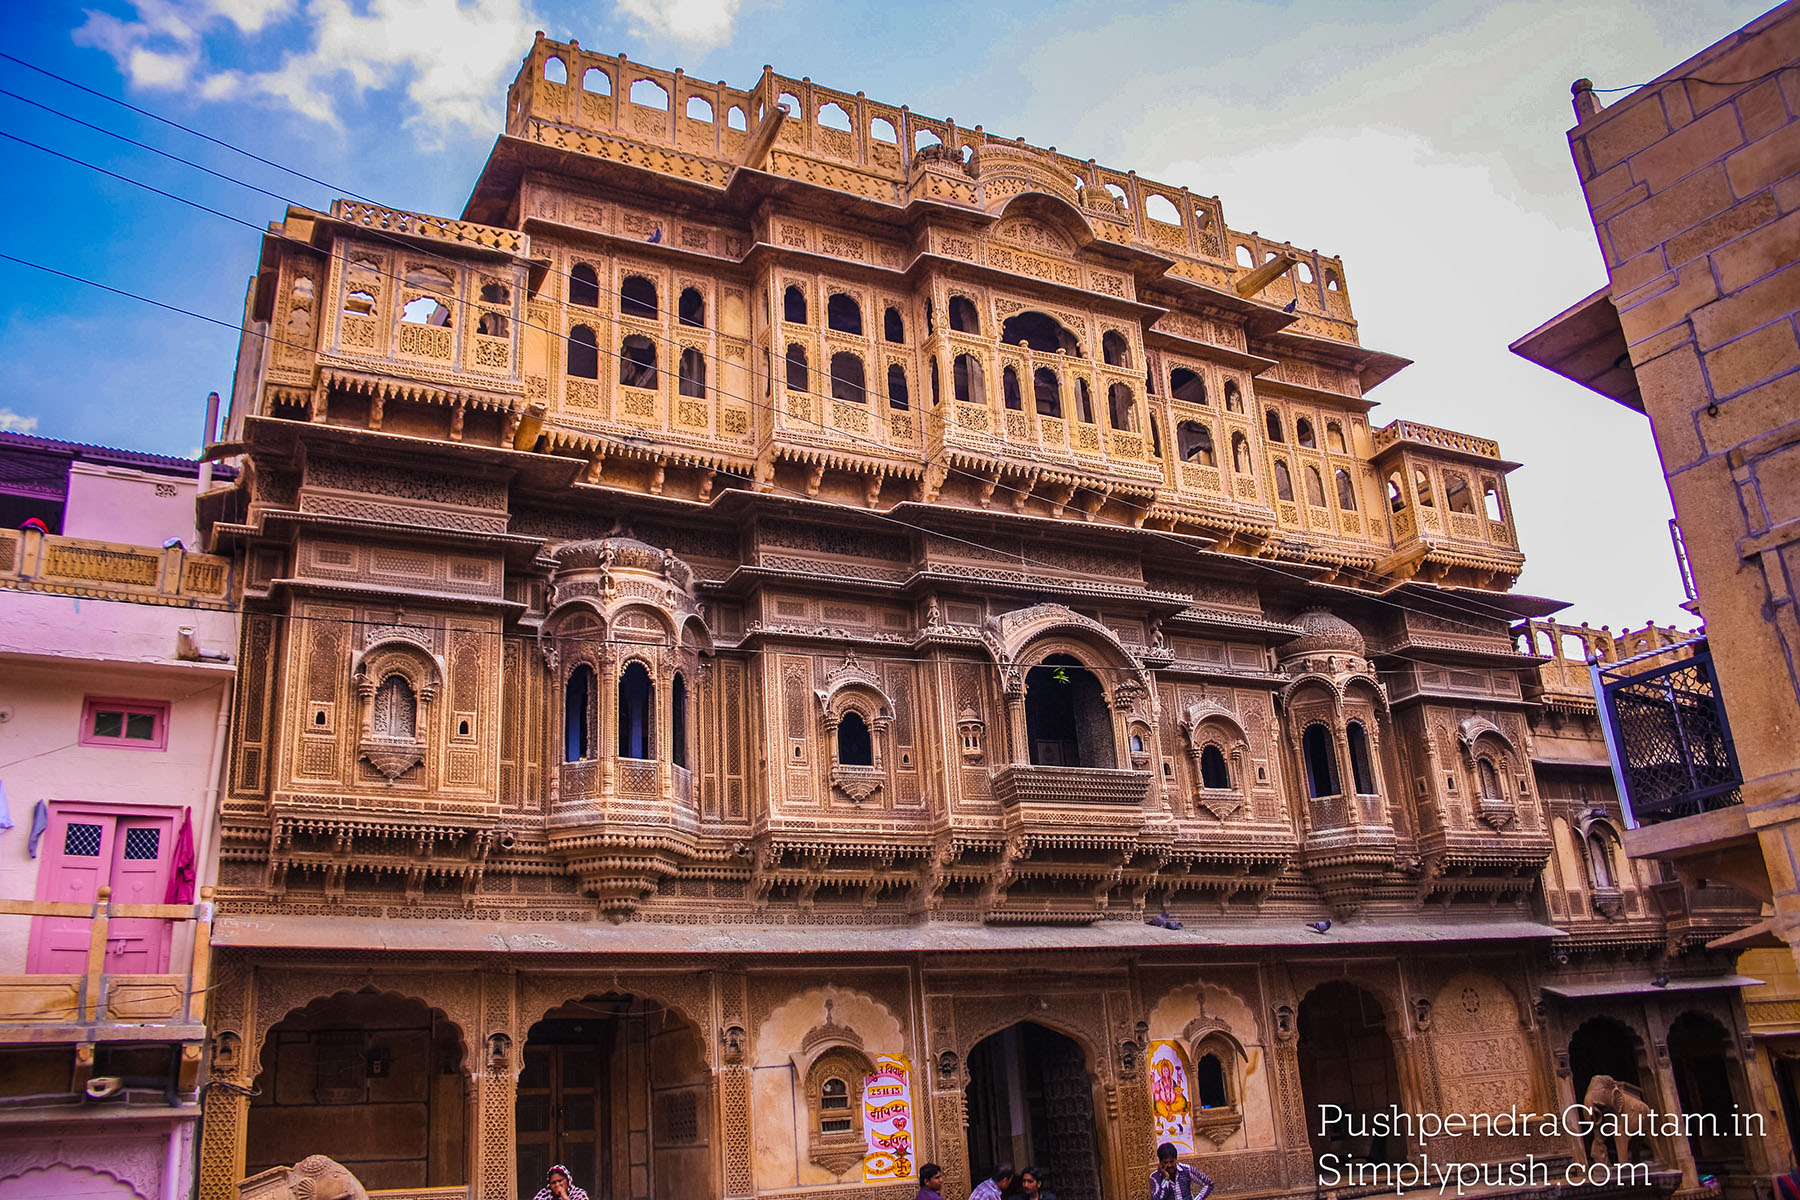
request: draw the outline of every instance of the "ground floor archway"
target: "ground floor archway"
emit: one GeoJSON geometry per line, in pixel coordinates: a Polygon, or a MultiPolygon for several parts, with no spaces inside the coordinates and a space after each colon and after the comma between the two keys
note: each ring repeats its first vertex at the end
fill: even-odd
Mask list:
{"type": "Polygon", "coordinates": [[[1298,1066],[1309,1136],[1315,1157],[1327,1154],[1370,1161],[1400,1161],[1408,1155],[1405,1140],[1372,1132],[1369,1117],[1398,1107],[1404,1110],[1392,1040],[1381,1003],[1373,994],[1345,980],[1332,980],[1313,989],[1300,1003],[1298,1015],[1298,1066]],[[1343,1121],[1328,1129],[1320,1120],[1321,1105],[1334,1105],[1346,1115],[1343,1121]]]}
{"type": "Polygon", "coordinates": [[[463,1039],[457,1027],[418,999],[370,990],[321,998],[290,1014],[270,1028],[262,1046],[260,1071],[247,1116],[245,1175],[321,1153],[340,1161],[370,1190],[460,1186],[467,1182],[468,1112],[463,1039]]]}
{"type": "Polygon", "coordinates": [[[1713,1016],[1691,1010],[1680,1015],[1671,1023],[1667,1043],[1670,1066],[1683,1115],[1711,1118],[1692,1122],[1687,1129],[1688,1143],[1699,1171],[1717,1174],[1746,1170],[1749,1158],[1736,1124],[1744,1107],[1735,1094],[1729,1034],[1713,1016]]]}
{"type": "Polygon", "coordinates": [[[1032,1022],[1019,1022],[982,1039],[968,1054],[968,1151],[973,1179],[985,1178],[999,1163],[1010,1162],[1020,1170],[1029,1165],[1040,1168],[1048,1177],[1048,1188],[1064,1200],[1100,1200],[1100,1145],[1094,1107],[1094,1087],[1083,1048],[1073,1039],[1032,1022]]]}
{"type": "Polygon", "coordinates": [[[535,1195],[552,1163],[568,1165],[576,1184],[595,1196],[645,1196],[663,1200],[716,1194],[711,1173],[710,1076],[697,1031],[689,1021],[653,999],[609,992],[562,1004],[532,1025],[523,1052],[516,1096],[514,1137],[519,1197],[535,1195]]]}
{"type": "Polygon", "coordinates": [[[1568,1050],[1570,1073],[1576,1100],[1582,1100],[1594,1075],[1605,1075],[1643,1091],[1643,1043],[1637,1034],[1623,1023],[1611,1017],[1597,1016],[1582,1023],[1571,1037],[1568,1050]]]}

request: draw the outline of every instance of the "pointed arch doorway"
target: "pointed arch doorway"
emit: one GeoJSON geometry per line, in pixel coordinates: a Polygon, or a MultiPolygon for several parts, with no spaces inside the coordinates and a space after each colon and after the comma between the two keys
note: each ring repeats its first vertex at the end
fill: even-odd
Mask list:
{"type": "Polygon", "coordinates": [[[970,1051],[967,1062],[968,1148],[972,1181],[984,1178],[1000,1163],[1010,1162],[1018,1169],[1032,1163],[1047,1172],[1050,1190],[1063,1200],[1100,1200],[1100,1144],[1094,1110],[1094,1087],[1082,1046],[1067,1036],[1029,1021],[1015,1024],[986,1037],[970,1051]]]}
{"type": "Polygon", "coordinates": [[[594,1196],[629,1196],[668,1200],[717,1193],[712,1180],[710,1141],[710,1075],[695,1026],[665,1006],[645,997],[607,993],[568,1003],[543,1015],[529,1030],[516,1094],[514,1143],[519,1197],[536,1195],[552,1163],[568,1165],[576,1183],[594,1196]]]}

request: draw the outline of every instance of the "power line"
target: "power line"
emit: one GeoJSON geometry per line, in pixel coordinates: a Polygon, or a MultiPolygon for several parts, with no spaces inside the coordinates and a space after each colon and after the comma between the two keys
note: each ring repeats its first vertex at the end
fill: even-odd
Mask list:
{"type": "MultiPolygon", "coordinates": [[[[3,134],[16,141],[70,162],[87,167],[117,180],[140,187],[164,197],[255,230],[261,235],[269,234],[268,230],[259,225],[221,212],[199,203],[130,178],[107,170],[96,165],[9,134],[3,134]]],[[[74,121],[85,127],[99,131],[127,142],[202,171],[208,174],[289,203],[294,202],[257,186],[199,165],[119,134],[114,134],[83,121],[74,121]]],[[[942,463],[923,457],[920,462],[927,467],[936,467],[945,471],[947,475],[954,474],[966,479],[977,481],[986,486],[992,484],[995,490],[1002,490],[1018,495],[1030,495],[1029,490],[1019,488],[990,479],[976,472],[942,463]]],[[[200,133],[178,123],[162,118],[121,101],[114,101],[133,111],[142,112],[176,128],[189,132],[253,158],[279,167],[280,165],[243,150],[219,139],[200,133]]],[[[1514,614],[1497,606],[1465,596],[1457,597],[1463,610],[1485,611],[1493,615],[1495,619],[1508,623],[1517,619],[1514,614]]],[[[1291,571],[1283,571],[1277,565],[1257,556],[1233,556],[1300,583],[1307,584],[1313,582],[1306,575],[1291,571]]],[[[462,261],[430,250],[421,248],[374,230],[368,230],[369,233],[393,244],[423,253],[427,256],[458,266],[464,265],[462,261]]],[[[1372,584],[1389,585],[1391,581],[1348,563],[1337,563],[1336,567],[1339,574],[1349,573],[1353,578],[1360,578],[1372,584]]],[[[806,421],[823,429],[829,430],[852,441],[859,441],[885,451],[893,449],[871,439],[837,429],[822,422],[808,417],[806,421]]],[[[1355,590],[1351,593],[1368,600],[1404,611],[1410,611],[1426,614],[1426,610],[1398,603],[1383,596],[1362,590],[1355,590]]],[[[737,396],[714,387],[715,394],[728,399],[733,399],[774,412],[776,407],[770,402],[759,401],[751,397],[737,396]]],[[[23,62],[1,52],[0,57],[7,58],[76,87],[107,99],[112,99],[74,82],[23,62]]],[[[239,328],[241,332],[254,332],[242,329],[240,324],[222,322],[208,317],[154,301],[148,301],[163,308],[179,312],[233,328],[239,328]]],[[[1169,540],[1180,546],[1185,550],[1192,551],[1197,549],[1176,535],[1164,531],[1154,530],[1140,530],[1153,536],[1169,540]]],[[[1485,633],[1490,631],[1481,626],[1451,617],[1445,617],[1442,612],[1427,613],[1438,620],[1449,620],[1473,631],[1485,633]]],[[[571,337],[556,330],[534,325],[527,321],[519,321],[521,327],[535,329],[549,334],[554,338],[573,344],[571,337]]],[[[616,317],[595,310],[594,318],[622,328],[632,329],[641,334],[643,330],[636,326],[626,326],[616,317]]],[[[967,542],[936,530],[924,530],[920,527],[891,517],[891,514],[874,514],[882,516],[899,524],[953,540],[967,542]]],[[[1129,509],[1147,511],[1150,506],[1146,504],[1138,504],[1124,497],[1113,497],[1113,501],[1129,509]]],[[[655,331],[657,338],[670,348],[678,348],[681,344],[673,338],[662,334],[660,330],[655,331]]],[[[299,239],[283,234],[278,236],[288,241],[307,246],[308,250],[317,253],[317,248],[299,239]]],[[[604,351],[608,356],[622,362],[626,360],[623,352],[609,350],[604,351]]],[[[40,108],[46,107],[7,91],[5,94],[40,108]]],[[[378,276],[392,279],[404,285],[406,281],[400,277],[377,271],[378,276]]],[[[808,366],[808,373],[814,376],[823,376],[825,371],[808,366]]],[[[604,441],[604,437],[589,431],[581,431],[599,442],[604,441]]],[[[642,448],[627,442],[617,447],[638,450],[642,448]]],[[[121,295],[130,295],[102,284],[94,284],[121,295]]],[[[39,268],[61,275],[65,278],[77,278],[61,272],[56,272],[49,268],[39,268]]],[[[721,473],[744,478],[742,473],[726,470],[721,473]]],[[[596,345],[590,346],[586,343],[581,343],[584,347],[592,349],[598,354],[601,348],[596,345]]],[[[300,177],[312,179],[303,173],[282,168],[300,177]]],[[[427,287],[418,289],[431,294],[440,294],[427,287]]],[[[308,346],[298,346],[304,350],[311,353],[315,348],[308,346]]],[[[795,495],[801,494],[793,488],[782,489],[795,495]]],[[[345,255],[330,255],[329,257],[345,258],[345,255]]],[[[1021,564],[1028,561],[1022,554],[1021,564]]],[[[1154,416],[1147,414],[1153,423],[1154,416]]],[[[769,369],[774,370],[772,361],[769,369]]],[[[56,112],[52,108],[45,111],[56,112]]],[[[24,262],[14,258],[14,262],[24,262]]],[[[37,264],[24,263],[33,266],[37,264]]],[[[770,486],[774,486],[771,480],[770,486]]]]}

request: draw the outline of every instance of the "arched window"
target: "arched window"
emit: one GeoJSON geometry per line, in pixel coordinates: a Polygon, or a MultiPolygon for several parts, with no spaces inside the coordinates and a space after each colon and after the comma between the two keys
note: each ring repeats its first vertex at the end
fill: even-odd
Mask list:
{"type": "Polygon", "coordinates": [[[839,721],[837,731],[837,762],[843,766],[874,766],[873,745],[869,728],[863,717],[854,711],[848,711],[843,714],[839,721]]]}
{"type": "Polygon", "coordinates": [[[833,1076],[825,1079],[821,1086],[819,1101],[819,1133],[824,1134],[845,1134],[853,1131],[854,1123],[848,1086],[843,1078],[833,1076]]]}
{"type": "Polygon", "coordinates": [[[1251,474],[1251,461],[1247,439],[1242,432],[1234,432],[1231,439],[1233,471],[1237,474],[1251,474]]]}
{"type": "Polygon", "coordinates": [[[975,404],[985,404],[985,388],[981,365],[972,355],[958,353],[953,362],[953,386],[955,398],[960,402],[975,404]]]}
{"type": "Polygon", "coordinates": [[[594,673],[590,666],[582,663],[571,672],[565,687],[564,740],[565,761],[576,762],[591,759],[591,720],[594,673]]]}
{"type": "Polygon", "coordinates": [[[1104,333],[1102,340],[1102,349],[1103,361],[1108,365],[1123,367],[1129,366],[1129,350],[1126,338],[1117,331],[1109,330],[1104,333]]]}
{"type": "Polygon", "coordinates": [[[1003,390],[1003,401],[1005,408],[1012,410],[1022,410],[1022,397],[1017,369],[1013,366],[1008,365],[1003,368],[1002,378],[1003,390]]]}
{"type": "Polygon", "coordinates": [[[784,320],[791,323],[807,323],[807,303],[805,295],[799,287],[790,285],[784,291],[783,308],[784,320]]]}
{"type": "Polygon", "coordinates": [[[1406,508],[1406,500],[1400,474],[1396,472],[1391,472],[1387,480],[1388,500],[1391,512],[1397,513],[1406,508]]]}
{"type": "Polygon", "coordinates": [[[863,331],[860,303],[852,297],[843,293],[834,293],[828,298],[827,309],[827,324],[830,329],[839,332],[860,336],[863,331]]]}
{"type": "Polygon", "coordinates": [[[904,323],[901,313],[897,307],[890,306],[885,309],[883,322],[885,340],[892,343],[903,344],[905,340],[904,323]]]}
{"type": "Polygon", "coordinates": [[[1337,421],[1329,421],[1327,425],[1327,443],[1330,450],[1340,453],[1347,453],[1347,447],[1342,427],[1337,421]]]}
{"type": "Polygon", "coordinates": [[[1310,797],[1335,797],[1340,794],[1332,740],[1325,725],[1316,723],[1307,728],[1303,736],[1302,745],[1310,797]]]}
{"type": "Polygon", "coordinates": [[[1210,467],[1217,465],[1212,432],[1204,423],[1193,421],[1181,421],[1177,427],[1177,447],[1182,461],[1210,467]]]}
{"type": "Polygon", "coordinates": [[[1163,451],[1159,427],[1155,414],[1151,412],[1146,414],[1151,443],[1152,455],[1160,459],[1163,455],[1163,451]]]}
{"type": "Polygon", "coordinates": [[[1088,381],[1085,377],[1076,377],[1076,394],[1078,419],[1084,424],[1095,424],[1095,418],[1088,381]]]}
{"type": "Polygon", "coordinates": [[[1485,486],[1484,493],[1484,506],[1486,514],[1489,520],[1499,522],[1504,520],[1504,516],[1497,486],[1490,483],[1485,486]]]}
{"type": "Polygon", "coordinates": [[[1486,800],[1505,800],[1501,785],[1499,775],[1492,761],[1484,756],[1476,760],[1478,798],[1486,800]]]}
{"type": "Polygon", "coordinates": [[[1295,426],[1296,442],[1301,448],[1316,448],[1316,438],[1313,426],[1309,419],[1302,417],[1296,420],[1295,426]]]}
{"type": "Polygon", "coordinates": [[[1466,477],[1459,472],[1446,471],[1444,476],[1446,504],[1450,511],[1458,513],[1472,514],[1474,510],[1473,496],[1466,477]]]}
{"type": "Polygon", "coordinates": [[[935,331],[934,305],[932,300],[927,298],[925,304],[925,314],[927,329],[927,334],[929,338],[935,331]]]}
{"type": "Polygon", "coordinates": [[[1326,501],[1321,474],[1317,467],[1309,465],[1306,467],[1305,480],[1308,503],[1315,506],[1324,506],[1326,501]]]}
{"type": "Polygon", "coordinates": [[[655,758],[654,732],[654,685],[644,664],[634,659],[622,672],[618,687],[618,701],[619,757],[643,760],[655,758]]]}
{"type": "Polygon", "coordinates": [[[583,263],[575,266],[569,275],[569,304],[576,306],[594,308],[599,306],[599,284],[595,269],[590,265],[583,263]]]}
{"type": "Polygon", "coordinates": [[[831,389],[834,399],[863,403],[867,402],[864,366],[860,357],[850,352],[839,352],[834,354],[830,363],[831,389]]]}
{"type": "Polygon", "coordinates": [[[682,291],[678,303],[678,321],[681,325],[700,328],[705,327],[705,301],[699,290],[694,288],[687,288],[682,291]]]}
{"type": "Polygon", "coordinates": [[[478,333],[486,336],[503,337],[507,335],[508,327],[507,318],[499,313],[487,312],[481,314],[478,319],[477,328],[478,333]]]}
{"type": "Polygon", "coordinates": [[[698,348],[689,347],[681,354],[678,365],[678,390],[680,395],[695,398],[703,398],[706,394],[706,369],[704,357],[698,348]]]}
{"type": "Polygon", "coordinates": [[[577,325],[570,332],[567,344],[566,373],[570,376],[592,379],[598,378],[598,351],[596,338],[592,329],[585,325],[577,325]]]}
{"type": "Polygon", "coordinates": [[[418,297],[403,306],[401,320],[406,323],[448,328],[452,325],[450,309],[435,297],[418,297]]]}
{"type": "Polygon", "coordinates": [[[871,120],[870,127],[870,136],[872,140],[884,142],[890,144],[897,144],[898,140],[896,128],[892,122],[883,117],[876,117],[871,120]]]}
{"type": "Polygon", "coordinates": [[[853,128],[848,114],[840,104],[828,101],[820,106],[815,116],[818,126],[849,132],[853,128]]]}
{"type": "Polygon", "coordinates": [[[1415,479],[1415,489],[1418,503],[1421,507],[1428,508],[1435,507],[1429,476],[1423,468],[1415,467],[1414,471],[1415,479]]]}
{"type": "Polygon", "coordinates": [[[1071,655],[1060,654],[1047,657],[1042,665],[1032,668],[1027,677],[1026,714],[1029,755],[1032,765],[1113,768],[1117,760],[1113,718],[1098,678],[1071,655]]]}
{"type": "Polygon", "coordinates": [[[967,297],[960,295],[951,295],[948,309],[951,328],[953,331],[979,335],[980,331],[980,321],[976,307],[967,297]]]}
{"type": "Polygon", "coordinates": [[[1007,319],[1002,326],[1001,342],[1008,345],[1025,345],[1035,351],[1053,354],[1060,350],[1072,357],[1084,357],[1079,339],[1056,319],[1040,311],[1026,310],[1007,319]]]}
{"type": "Polygon", "coordinates": [[[700,96],[690,96],[686,104],[685,113],[688,119],[703,123],[712,123],[714,119],[714,111],[710,102],[700,96]]]}
{"type": "MultiPolygon", "coordinates": [[[[1033,371],[1034,405],[1037,414],[1061,418],[1061,402],[1059,381],[1054,370],[1041,366],[1033,371]]],[[[1091,422],[1091,413],[1086,419],[1091,422]]]]}
{"type": "Polygon", "coordinates": [[[1184,367],[1175,369],[1170,373],[1171,397],[1178,401],[1200,405],[1209,404],[1204,378],[1194,371],[1184,367]]]}
{"type": "Polygon", "coordinates": [[[490,282],[482,285],[479,292],[479,298],[483,303],[501,305],[511,304],[510,289],[504,284],[490,282]]]}
{"type": "Polygon", "coordinates": [[[1217,744],[1208,744],[1202,751],[1200,762],[1202,787],[1214,790],[1224,790],[1232,787],[1227,761],[1217,744]]]}
{"type": "Polygon", "coordinates": [[[1271,408],[1266,411],[1266,433],[1269,441],[1279,443],[1285,442],[1282,421],[1277,411],[1271,408]]]}
{"type": "Polygon", "coordinates": [[[1201,1055],[1195,1066],[1196,1099],[1202,1109],[1211,1108],[1229,1107],[1231,1102],[1227,1085],[1226,1071],[1218,1053],[1209,1051],[1201,1055]]]}
{"type": "Polygon", "coordinates": [[[647,337],[635,334],[626,337],[621,344],[619,371],[619,383],[625,386],[649,389],[655,389],[658,385],[657,354],[655,344],[647,337]]]}
{"type": "Polygon", "coordinates": [[[412,686],[404,676],[394,673],[383,680],[374,697],[371,726],[374,737],[398,740],[413,741],[417,739],[417,721],[416,698],[412,686]]]}
{"type": "Polygon", "coordinates": [[[940,371],[937,358],[934,354],[929,361],[929,381],[932,406],[936,407],[941,402],[940,379],[940,371]]]}
{"type": "Polygon", "coordinates": [[[1276,459],[1274,463],[1274,472],[1277,496],[1279,500],[1291,502],[1295,499],[1290,470],[1285,460],[1276,459]]]}
{"type": "Polygon", "coordinates": [[[640,78],[631,84],[628,94],[632,103],[643,107],[667,111],[669,107],[669,92],[655,81],[647,78],[640,78]]]}
{"type": "Polygon", "coordinates": [[[610,75],[596,67],[590,67],[584,72],[582,80],[582,90],[589,93],[600,95],[611,95],[612,89],[610,75]]]}
{"type": "Polygon", "coordinates": [[[622,281],[620,289],[620,310],[623,315],[652,319],[656,318],[659,312],[657,291],[653,283],[641,275],[629,275],[622,281]]]}
{"type": "Polygon", "coordinates": [[[687,688],[683,674],[677,672],[671,682],[671,761],[676,767],[688,767],[687,738],[687,688]]]}
{"type": "Polygon", "coordinates": [[[889,366],[887,374],[887,389],[890,408],[904,410],[909,408],[909,392],[905,370],[901,364],[896,363],[889,366]]]}
{"type": "Polygon", "coordinates": [[[1346,734],[1353,777],[1353,785],[1358,795],[1376,795],[1377,791],[1366,730],[1360,721],[1349,721],[1346,728],[1346,734]]]}
{"type": "Polygon", "coordinates": [[[1592,884],[1596,889],[1617,887],[1610,848],[1605,834],[1596,826],[1591,829],[1582,840],[1592,884]]]}
{"type": "Polygon", "coordinates": [[[1334,472],[1334,480],[1340,509],[1349,512],[1356,511],[1357,507],[1355,492],[1352,481],[1346,470],[1339,469],[1334,472]]]}
{"type": "Polygon", "coordinates": [[[786,371],[786,385],[789,390],[804,392],[810,390],[810,371],[806,351],[799,343],[790,343],[785,353],[786,371]]]}
{"type": "Polygon", "coordinates": [[[728,109],[727,118],[727,124],[730,129],[741,131],[747,131],[747,115],[743,106],[733,105],[728,109]]]}
{"type": "Polygon", "coordinates": [[[1235,380],[1227,380],[1224,386],[1225,407],[1228,412],[1243,412],[1243,405],[1239,386],[1235,380]]]}
{"type": "Polygon", "coordinates": [[[544,79],[548,82],[558,84],[566,84],[568,79],[568,70],[566,65],[560,57],[550,56],[545,59],[544,70],[544,79]]]}
{"type": "Polygon", "coordinates": [[[1123,431],[1134,431],[1136,427],[1134,398],[1128,386],[1121,383],[1114,383],[1108,387],[1108,397],[1109,419],[1112,428],[1123,431]]]}

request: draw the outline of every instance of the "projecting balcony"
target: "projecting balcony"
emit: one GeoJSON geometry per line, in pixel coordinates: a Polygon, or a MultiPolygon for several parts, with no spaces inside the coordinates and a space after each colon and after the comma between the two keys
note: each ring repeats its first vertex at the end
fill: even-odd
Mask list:
{"type": "Polygon", "coordinates": [[[192,607],[222,607],[227,603],[231,561],[221,556],[189,553],[179,544],[156,548],[54,535],[28,529],[0,531],[0,588],[36,591],[192,607]]]}
{"type": "Polygon", "coordinates": [[[1008,826],[1031,832],[1079,831],[1104,838],[1140,829],[1153,775],[1148,771],[1012,764],[993,772],[993,792],[1004,808],[1008,826]]]}
{"type": "Polygon", "coordinates": [[[1656,648],[1647,653],[1601,666],[1602,703],[1613,764],[1629,819],[1633,825],[1651,825],[1739,806],[1742,780],[1709,649],[1703,638],[1682,645],[1656,648]]]}

